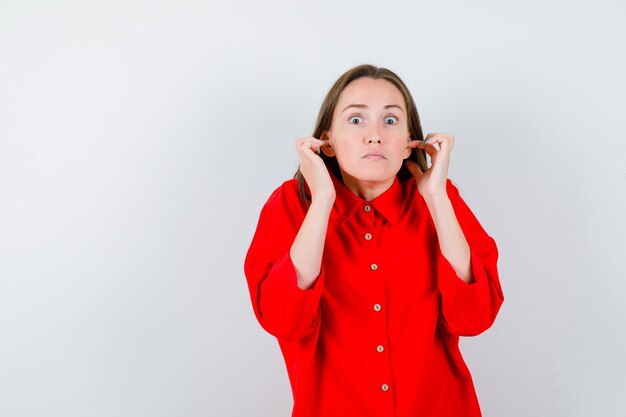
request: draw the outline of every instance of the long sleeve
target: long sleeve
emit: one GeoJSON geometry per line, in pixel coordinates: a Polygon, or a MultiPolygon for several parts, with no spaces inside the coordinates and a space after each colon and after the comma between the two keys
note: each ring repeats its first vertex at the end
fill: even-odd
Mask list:
{"type": "Polygon", "coordinates": [[[255,314],[263,328],[277,337],[285,362],[294,399],[292,417],[369,416],[386,417],[419,415],[425,417],[459,416],[479,417],[481,413],[471,375],[459,348],[459,336],[478,334],[492,323],[503,300],[496,269],[497,249],[493,240],[484,231],[450,183],[447,188],[453,208],[470,246],[472,267],[477,282],[468,285],[458,277],[450,264],[435,248],[439,248],[436,228],[413,177],[403,181],[398,177],[390,188],[374,199],[367,201],[355,194],[330,172],[337,194],[329,218],[320,273],[312,288],[304,290],[297,287],[297,277],[289,253],[307,213],[299,199],[296,179],[287,181],[272,194],[263,208],[244,265],[255,314]]]}
{"type": "Polygon", "coordinates": [[[457,189],[448,178],[447,183],[447,192],[453,206],[458,221],[470,248],[470,262],[475,281],[469,284],[460,279],[437,245],[437,276],[438,284],[441,294],[441,310],[444,324],[448,331],[454,335],[463,336],[474,336],[483,332],[493,324],[504,299],[497,268],[498,250],[494,239],[487,234],[470,209],[461,197],[457,189]]]}
{"type": "Polygon", "coordinates": [[[324,283],[324,271],[323,267],[313,287],[306,290],[298,288],[296,272],[290,256],[290,249],[296,236],[305,214],[297,198],[297,193],[288,186],[294,183],[289,182],[275,190],[261,210],[257,227],[245,259],[244,268],[253,308],[258,321],[265,330],[274,336],[285,339],[299,339],[311,333],[319,319],[319,305],[324,283]]]}

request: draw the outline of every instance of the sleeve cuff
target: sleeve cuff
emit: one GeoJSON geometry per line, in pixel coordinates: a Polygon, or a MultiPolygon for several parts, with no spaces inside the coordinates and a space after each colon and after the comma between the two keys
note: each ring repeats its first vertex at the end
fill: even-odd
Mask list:
{"type": "Polygon", "coordinates": [[[449,262],[442,254],[439,247],[437,247],[437,255],[438,285],[444,299],[453,305],[464,308],[481,305],[487,290],[488,279],[481,260],[475,252],[470,248],[470,259],[474,280],[471,284],[465,283],[456,273],[449,262]]]}
{"type": "Polygon", "coordinates": [[[290,256],[289,252],[279,258],[274,264],[268,278],[264,282],[265,290],[277,295],[273,301],[281,304],[285,314],[294,317],[301,317],[315,314],[318,308],[323,288],[325,274],[322,266],[318,277],[311,288],[305,290],[298,287],[296,271],[290,256]]]}

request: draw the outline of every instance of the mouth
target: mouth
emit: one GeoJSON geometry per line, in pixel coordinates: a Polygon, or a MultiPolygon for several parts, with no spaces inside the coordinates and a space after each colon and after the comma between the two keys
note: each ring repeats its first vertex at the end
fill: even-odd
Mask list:
{"type": "Polygon", "coordinates": [[[386,159],[381,153],[377,152],[371,152],[369,153],[368,153],[362,158],[367,159],[378,160],[382,159],[386,159]]]}

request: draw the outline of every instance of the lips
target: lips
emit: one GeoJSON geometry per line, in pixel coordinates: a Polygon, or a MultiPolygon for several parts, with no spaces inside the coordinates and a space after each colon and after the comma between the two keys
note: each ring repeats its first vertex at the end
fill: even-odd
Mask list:
{"type": "Polygon", "coordinates": [[[374,151],[366,154],[363,158],[368,159],[375,159],[373,160],[382,159],[387,159],[379,152],[374,151]]]}

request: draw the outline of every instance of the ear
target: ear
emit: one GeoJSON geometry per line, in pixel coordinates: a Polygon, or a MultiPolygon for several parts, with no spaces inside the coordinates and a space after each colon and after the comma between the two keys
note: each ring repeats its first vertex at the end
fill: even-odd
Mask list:
{"type": "Polygon", "coordinates": [[[330,139],[329,132],[330,131],[326,130],[322,133],[321,138],[321,140],[327,141],[327,145],[322,147],[321,150],[326,156],[330,157],[334,157],[335,155],[334,149],[332,147],[332,140],[330,139]]]}
{"type": "MultiPolygon", "coordinates": [[[[410,155],[412,151],[412,148],[408,146],[407,146],[404,152],[404,156],[403,159],[407,159],[410,155]]],[[[407,143],[412,140],[413,140],[411,135],[410,134],[407,143]]]]}

